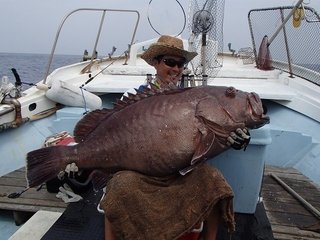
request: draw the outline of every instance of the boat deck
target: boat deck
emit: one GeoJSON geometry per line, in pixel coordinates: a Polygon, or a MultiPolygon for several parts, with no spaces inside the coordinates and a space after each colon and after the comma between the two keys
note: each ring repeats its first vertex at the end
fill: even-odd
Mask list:
{"type": "Polygon", "coordinates": [[[16,198],[8,198],[8,195],[12,193],[19,192],[25,189],[27,183],[25,177],[25,169],[21,168],[8,174],[4,176],[0,177],[0,210],[11,210],[17,212],[27,212],[34,213],[40,210],[44,210],[58,212],[63,212],[68,205],[56,197],[55,194],[47,192],[45,185],[40,190],[34,189],[30,189],[23,193],[20,197],[16,198]]]}
{"type": "Polygon", "coordinates": [[[320,239],[320,219],[318,218],[308,210],[295,198],[280,185],[271,174],[275,175],[297,193],[301,196],[318,211],[320,211],[320,189],[307,178],[298,171],[292,168],[283,168],[267,166],[264,174],[262,194],[264,204],[267,216],[271,225],[275,239],[284,240],[299,240],[297,239],[309,240],[320,239]]]}
{"type": "MultiPolygon", "coordinates": [[[[289,168],[282,168],[267,166],[265,170],[262,193],[264,207],[273,231],[274,239],[285,240],[296,240],[300,239],[307,240],[320,239],[320,220],[304,207],[274,179],[270,174],[275,175],[291,187],[315,208],[320,210],[320,189],[316,186],[308,179],[295,169],[289,168]]],[[[35,189],[31,189],[24,193],[19,198],[7,198],[8,194],[23,190],[26,184],[24,167],[0,178],[0,210],[10,210],[16,212],[26,212],[33,213],[39,210],[46,210],[58,212],[62,212],[66,209],[67,205],[55,197],[54,193],[48,193],[44,186],[39,192],[35,189]]]]}

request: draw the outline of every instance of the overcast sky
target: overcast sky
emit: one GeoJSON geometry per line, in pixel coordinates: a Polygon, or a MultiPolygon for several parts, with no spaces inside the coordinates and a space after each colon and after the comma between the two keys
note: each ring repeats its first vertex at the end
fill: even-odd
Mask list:
{"type": "MultiPolygon", "coordinates": [[[[73,10],[79,8],[98,8],[138,10],[141,14],[140,23],[136,37],[137,42],[158,36],[151,28],[147,20],[146,14],[148,10],[148,4],[151,0],[0,0],[0,52],[29,53],[50,53],[56,32],[63,17],[73,10]]],[[[224,33],[224,38],[225,44],[231,42],[234,49],[251,46],[247,17],[250,9],[269,7],[293,5],[296,1],[290,0],[225,0],[224,33]]],[[[66,22],[66,28],[61,34],[61,38],[57,47],[57,53],[76,54],[82,54],[82,50],[95,44],[92,38],[95,33],[99,19],[88,13],[88,18],[81,17],[81,14],[75,14],[70,20],[66,22]]],[[[183,14],[176,0],[153,0],[150,7],[151,19],[152,24],[162,33],[168,33],[173,34],[180,31],[183,25],[183,14]]],[[[128,18],[123,14],[111,17],[117,23],[108,29],[108,35],[111,39],[103,39],[103,41],[108,42],[110,46],[117,45],[126,46],[130,41],[130,36],[132,27],[135,20],[135,15],[130,13],[128,18]]],[[[309,6],[315,8],[319,13],[320,9],[320,0],[306,0],[309,6]]],[[[188,0],[179,0],[188,15],[188,0]]],[[[183,36],[187,36],[187,29],[183,32],[183,36]]],[[[111,49],[105,49],[106,54],[110,50],[111,49]]]]}

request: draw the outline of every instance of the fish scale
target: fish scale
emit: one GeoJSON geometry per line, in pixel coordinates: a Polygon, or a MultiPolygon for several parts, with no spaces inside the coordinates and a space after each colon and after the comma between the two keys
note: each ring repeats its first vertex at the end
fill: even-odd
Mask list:
{"type": "MultiPolygon", "coordinates": [[[[177,136],[172,137],[172,132],[177,133],[176,129],[176,118],[170,121],[168,117],[168,111],[176,111],[172,109],[172,104],[169,104],[171,98],[167,98],[164,96],[160,96],[157,98],[164,98],[164,100],[152,98],[150,99],[146,99],[148,106],[147,111],[137,105],[132,105],[122,111],[127,111],[131,117],[122,119],[117,117],[118,114],[124,116],[122,112],[115,114],[115,116],[117,123],[115,124],[112,118],[106,123],[113,125],[120,124],[120,126],[116,126],[116,129],[120,129],[120,132],[112,131],[104,137],[109,138],[114,138],[114,134],[122,135],[121,140],[119,136],[112,144],[105,144],[107,153],[112,152],[108,155],[115,161],[120,158],[121,160],[118,164],[118,166],[126,165],[135,168],[135,163],[130,159],[139,159],[146,155],[147,155],[150,161],[156,162],[152,159],[162,159],[158,162],[166,166],[171,162],[166,163],[166,159],[168,159],[168,151],[164,148],[159,146],[170,146],[172,140],[177,141],[182,138],[178,134],[174,134],[177,136]],[[142,146],[148,146],[148,151],[136,151],[142,146]],[[128,149],[128,151],[122,151],[125,156],[122,156],[121,149],[128,149]],[[110,151],[109,149],[117,149],[117,151],[110,151]],[[130,140],[130,144],[128,144],[127,140],[130,140]]],[[[190,128],[190,124],[188,123],[185,127],[190,128]]],[[[105,127],[102,124],[100,128],[105,127]]],[[[172,149],[171,153],[175,151],[172,149]]]]}
{"type": "Polygon", "coordinates": [[[231,147],[227,143],[227,137],[238,128],[258,128],[269,122],[269,118],[264,113],[261,100],[257,94],[244,92],[230,87],[217,87],[208,86],[202,87],[182,89],[162,90],[158,92],[154,89],[150,89],[136,95],[131,95],[124,101],[117,101],[115,108],[110,110],[106,109],[96,110],[86,115],[83,119],[79,121],[75,129],[75,138],[78,144],[74,146],[56,146],[29,152],[27,156],[27,179],[30,187],[36,186],[53,177],[68,164],[75,162],[79,169],[97,169],[107,171],[130,170],[137,171],[150,176],[166,176],[186,169],[190,170],[207,159],[215,156],[231,147]]]}

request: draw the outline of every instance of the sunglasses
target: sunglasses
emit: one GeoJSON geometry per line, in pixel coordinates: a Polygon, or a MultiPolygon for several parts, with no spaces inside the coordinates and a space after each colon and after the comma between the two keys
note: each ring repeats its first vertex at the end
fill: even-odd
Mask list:
{"type": "Polygon", "coordinates": [[[178,66],[178,68],[182,68],[185,64],[185,61],[178,61],[174,59],[168,58],[164,58],[166,59],[162,59],[162,60],[165,64],[166,65],[170,67],[173,67],[178,66]]]}

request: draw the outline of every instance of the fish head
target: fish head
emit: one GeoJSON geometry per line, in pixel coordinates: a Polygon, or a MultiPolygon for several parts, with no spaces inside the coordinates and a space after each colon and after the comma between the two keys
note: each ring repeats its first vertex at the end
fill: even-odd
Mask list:
{"type": "Polygon", "coordinates": [[[224,91],[222,98],[223,100],[219,102],[223,105],[221,107],[225,110],[231,121],[231,125],[235,124],[239,126],[243,123],[245,127],[252,129],[259,128],[266,124],[270,123],[270,118],[266,115],[267,111],[266,107],[263,104],[258,94],[251,92],[247,92],[239,90],[233,87],[227,87],[224,91]]]}
{"type": "Polygon", "coordinates": [[[246,126],[252,129],[260,128],[261,127],[266,124],[270,123],[270,117],[266,115],[267,113],[267,109],[265,105],[262,102],[258,94],[251,92],[252,93],[247,93],[247,110],[248,112],[246,120],[246,126]]]}

